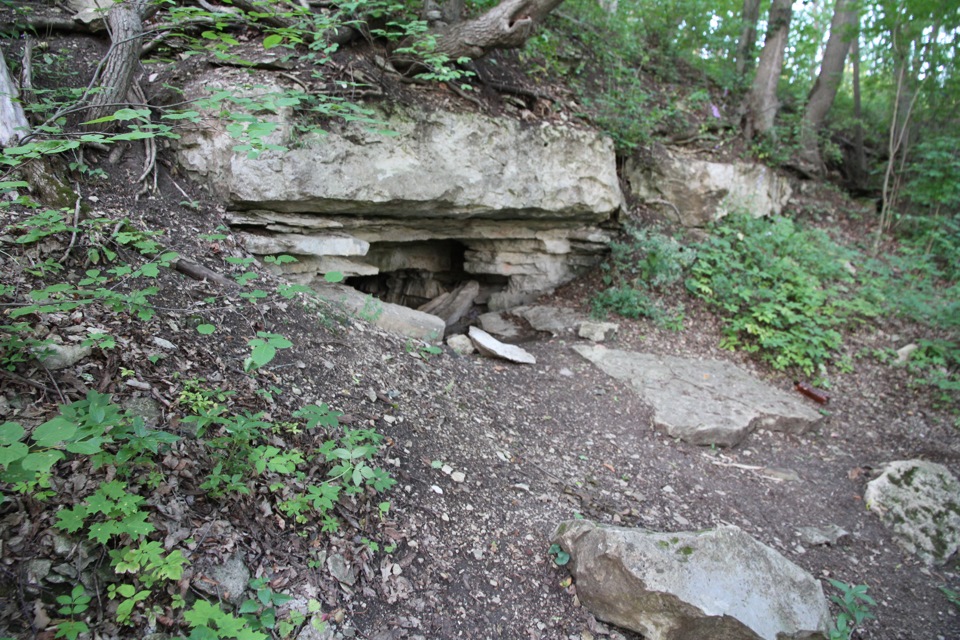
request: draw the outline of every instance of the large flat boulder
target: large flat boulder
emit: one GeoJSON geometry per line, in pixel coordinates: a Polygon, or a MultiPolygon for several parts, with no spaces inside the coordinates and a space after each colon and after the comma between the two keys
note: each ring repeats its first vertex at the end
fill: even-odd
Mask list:
{"type": "Polygon", "coordinates": [[[819,581],[775,551],[732,525],[699,532],[664,533],[624,527],[602,526],[586,520],[570,520],[559,525],[552,538],[572,557],[568,566],[575,579],[578,599],[597,618],[640,633],[649,640],[776,640],[817,637],[829,627],[829,609],[819,581]]]}
{"type": "Polygon", "coordinates": [[[396,107],[389,112],[375,112],[373,118],[383,122],[375,127],[366,122],[330,123],[327,134],[308,136],[285,152],[266,152],[256,159],[232,150],[237,141],[221,128],[209,129],[186,137],[180,146],[179,158],[187,170],[202,175],[233,207],[266,209],[279,212],[389,216],[410,219],[438,217],[505,219],[561,219],[565,221],[600,222],[622,204],[612,142],[593,130],[550,124],[530,126],[514,120],[469,113],[396,107]]]}
{"type": "Polygon", "coordinates": [[[916,555],[926,563],[940,565],[946,563],[960,547],[960,482],[944,465],[918,459],[896,461],[885,465],[879,477],[868,483],[864,498],[869,509],[878,514],[886,525],[891,528],[898,544],[907,551],[916,555]]]}
{"type": "Polygon", "coordinates": [[[732,363],[716,360],[701,360],[615,350],[596,345],[576,345],[573,349],[610,376],[628,382],[654,409],[654,425],[671,436],[698,445],[734,446],[756,428],[802,434],[817,426],[823,418],[819,412],[808,406],[800,396],[794,396],[755,378],[732,363]]]}
{"type": "Polygon", "coordinates": [[[718,162],[703,159],[679,150],[671,150],[658,146],[644,160],[630,159],[625,166],[625,175],[633,193],[638,198],[659,208],[666,217],[688,227],[700,227],[733,211],[745,211],[757,216],[779,214],[791,196],[792,190],[787,180],[765,165],[740,161],[718,162]]]}

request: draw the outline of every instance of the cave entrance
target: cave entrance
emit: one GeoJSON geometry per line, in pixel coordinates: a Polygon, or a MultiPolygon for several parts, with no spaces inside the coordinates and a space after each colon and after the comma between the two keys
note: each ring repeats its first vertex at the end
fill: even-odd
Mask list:
{"type": "Polygon", "coordinates": [[[475,280],[480,283],[480,293],[475,299],[476,304],[485,304],[491,293],[502,290],[506,287],[507,279],[503,276],[467,273],[464,269],[467,246],[456,240],[427,240],[429,241],[371,243],[370,248],[363,261],[379,268],[379,274],[368,276],[358,276],[347,278],[346,283],[356,289],[384,301],[417,309],[442,295],[453,291],[464,282],[475,280]]]}

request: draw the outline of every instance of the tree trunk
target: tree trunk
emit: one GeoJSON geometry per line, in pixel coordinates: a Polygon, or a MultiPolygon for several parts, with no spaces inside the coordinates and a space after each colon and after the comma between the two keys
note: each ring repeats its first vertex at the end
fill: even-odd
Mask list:
{"type": "Polygon", "coordinates": [[[777,95],[777,87],[783,66],[784,52],[787,42],[792,14],[792,0],[772,0],[764,46],[759,59],[756,75],[746,102],[746,111],[743,122],[744,136],[748,141],[759,135],[765,135],[772,131],[779,106],[777,95]]]}
{"type": "Polygon", "coordinates": [[[91,120],[107,116],[127,104],[127,95],[133,83],[134,75],[139,63],[143,27],[142,22],[148,0],[123,0],[110,9],[107,20],[111,36],[111,46],[103,62],[98,81],[99,90],[91,98],[86,119],[91,120]]]}
{"type": "Polygon", "coordinates": [[[26,136],[29,126],[25,113],[19,101],[19,95],[17,87],[10,74],[2,52],[0,52],[0,148],[4,148],[17,145],[22,138],[26,136]]]}
{"type": "Polygon", "coordinates": [[[867,181],[867,170],[862,121],[862,102],[860,82],[860,56],[859,33],[853,42],[851,54],[853,69],[853,93],[855,125],[854,136],[853,162],[849,172],[851,186],[858,190],[865,189],[867,181]]]}
{"type": "MultiPolygon", "coordinates": [[[[495,49],[521,48],[536,28],[550,12],[561,4],[564,0],[504,0],[500,4],[477,18],[449,25],[433,33],[436,47],[430,52],[446,55],[451,61],[462,58],[479,59],[495,49]]],[[[397,68],[406,71],[419,65],[415,54],[406,53],[402,55],[394,55],[391,60],[397,68]]],[[[408,39],[400,43],[399,49],[409,49],[416,44],[416,40],[408,39]]]]}
{"type": "Polygon", "coordinates": [[[736,70],[737,78],[743,79],[752,68],[754,60],[753,52],[756,44],[757,36],[757,27],[760,11],[760,0],[744,0],[741,21],[741,30],[736,53],[736,70]]]}
{"type": "Polygon", "coordinates": [[[824,167],[819,151],[819,133],[827,114],[832,106],[842,79],[845,62],[858,21],[857,0],[837,0],[830,28],[830,35],[824,53],[819,74],[810,93],[801,126],[801,144],[800,161],[801,167],[815,174],[822,174],[824,167]]]}

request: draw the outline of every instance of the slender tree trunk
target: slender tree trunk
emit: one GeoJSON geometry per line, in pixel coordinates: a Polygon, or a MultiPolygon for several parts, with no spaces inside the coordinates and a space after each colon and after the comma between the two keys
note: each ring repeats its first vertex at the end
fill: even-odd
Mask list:
{"type": "Polygon", "coordinates": [[[759,135],[766,135],[772,131],[779,106],[777,95],[777,87],[781,73],[792,14],[792,0],[772,0],[764,46],[762,50],[753,84],[747,98],[743,126],[745,139],[750,140],[759,135]]]}
{"type": "Polygon", "coordinates": [[[741,18],[741,30],[736,51],[736,70],[737,78],[743,79],[753,66],[754,58],[753,52],[756,45],[757,35],[757,27],[760,11],[760,0],[744,0],[741,18]]]}
{"type": "Polygon", "coordinates": [[[19,101],[19,94],[18,89],[10,74],[2,52],[0,52],[0,148],[16,146],[22,138],[26,136],[29,126],[25,113],[19,101]]]}
{"type": "Polygon", "coordinates": [[[821,174],[824,168],[819,151],[819,133],[827,114],[832,106],[841,82],[845,63],[855,31],[858,18],[856,7],[857,0],[837,0],[830,28],[830,35],[824,53],[819,74],[809,95],[801,127],[801,150],[800,159],[801,167],[815,174],[821,174]]]}
{"type": "Polygon", "coordinates": [[[862,102],[860,80],[860,56],[859,33],[853,42],[851,55],[853,68],[853,92],[855,125],[854,136],[853,165],[850,169],[850,179],[853,186],[858,189],[866,188],[867,170],[862,121],[862,102]]]}
{"type": "MultiPolygon", "coordinates": [[[[536,26],[540,24],[550,12],[561,4],[564,0],[503,0],[500,4],[474,19],[452,24],[433,33],[435,40],[434,53],[444,54],[452,60],[463,58],[478,59],[495,49],[521,48],[532,34],[536,26]]],[[[393,55],[392,61],[396,67],[404,71],[418,65],[416,54],[393,55]]],[[[400,43],[399,49],[408,49],[416,45],[416,40],[408,39],[400,43]]]]}
{"type": "Polygon", "coordinates": [[[877,228],[874,251],[878,250],[882,234],[890,228],[895,204],[899,181],[895,169],[899,153],[905,154],[905,144],[913,108],[919,92],[911,92],[908,87],[910,81],[907,77],[907,70],[908,66],[904,57],[903,64],[898,64],[897,87],[888,141],[888,160],[884,175],[882,190],[882,204],[879,223],[877,228]]]}
{"type": "Polygon", "coordinates": [[[139,61],[143,28],[141,23],[149,0],[123,0],[110,9],[107,19],[111,37],[111,47],[103,62],[98,81],[99,90],[91,98],[87,114],[87,120],[105,117],[127,103],[127,95],[131,88],[139,61]]]}

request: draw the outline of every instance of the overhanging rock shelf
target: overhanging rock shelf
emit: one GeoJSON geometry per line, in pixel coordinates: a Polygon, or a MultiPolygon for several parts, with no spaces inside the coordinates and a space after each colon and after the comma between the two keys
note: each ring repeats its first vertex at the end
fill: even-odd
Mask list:
{"type": "Polygon", "coordinates": [[[612,237],[599,226],[623,205],[612,142],[596,132],[562,124],[528,124],[476,114],[398,108],[378,114],[378,132],[361,123],[334,123],[326,133],[290,144],[292,114],[281,115],[272,142],[290,147],[288,152],[265,152],[257,159],[232,150],[237,142],[220,127],[204,127],[183,137],[178,152],[181,165],[227,201],[229,223],[242,234],[249,251],[260,256],[289,254],[298,260],[278,267],[289,279],[322,289],[324,273],[342,272],[352,285],[387,302],[416,307],[468,280],[480,284],[476,302],[497,310],[523,303],[576,277],[598,262],[612,237]]]}

